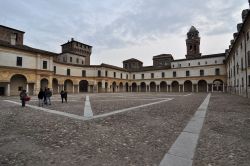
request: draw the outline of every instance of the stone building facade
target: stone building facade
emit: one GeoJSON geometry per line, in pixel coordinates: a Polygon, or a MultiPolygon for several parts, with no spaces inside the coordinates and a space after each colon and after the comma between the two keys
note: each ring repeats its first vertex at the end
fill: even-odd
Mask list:
{"type": "Polygon", "coordinates": [[[143,66],[143,62],[133,58],[123,61],[123,68],[106,64],[94,65],[90,65],[90,58],[92,50],[92,46],[76,41],[73,39],[62,45],[62,53],[55,53],[30,47],[23,44],[24,32],[4,26],[0,26],[0,95],[18,95],[21,89],[26,89],[30,95],[34,95],[38,93],[39,89],[47,87],[52,89],[54,93],[58,93],[62,90],[66,90],[70,93],[93,92],[192,92],[215,92],[215,91],[236,93],[237,94],[247,96],[250,91],[249,87],[250,83],[250,43],[249,39],[250,23],[250,18],[248,10],[244,10],[242,14],[243,19],[243,23],[238,25],[238,32],[234,34],[234,39],[232,40],[228,50],[223,53],[208,55],[202,55],[200,52],[200,39],[199,32],[193,25],[188,32],[186,41],[187,53],[185,59],[174,59],[171,54],[162,54],[153,57],[153,66],[143,66]]]}

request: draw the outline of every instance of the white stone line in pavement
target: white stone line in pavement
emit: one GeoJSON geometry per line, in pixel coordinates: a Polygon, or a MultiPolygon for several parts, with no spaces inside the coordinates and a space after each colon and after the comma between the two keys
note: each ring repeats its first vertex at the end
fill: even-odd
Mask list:
{"type": "MultiPolygon", "coordinates": [[[[54,110],[48,109],[41,107],[31,105],[27,104],[26,105],[27,107],[34,108],[34,109],[50,113],[59,115],[64,116],[71,118],[82,120],[85,120],[88,119],[81,116],[76,115],[64,112],[54,110]]],[[[4,101],[15,104],[20,105],[21,105],[21,103],[9,100],[4,100],[4,101]]]]}
{"type": "Polygon", "coordinates": [[[166,102],[174,99],[172,98],[168,98],[168,99],[155,102],[141,105],[133,107],[123,109],[114,111],[107,113],[102,114],[94,116],[91,118],[88,119],[94,119],[101,118],[113,115],[120,113],[126,112],[134,109],[141,108],[157,104],[164,102],[166,102]]]}
{"type": "Polygon", "coordinates": [[[89,97],[87,94],[85,101],[84,113],[84,117],[93,117],[93,113],[91,108],[90,99],[89,101],[89,97]]]}
{"type": "Polygon", "coordinates": [[[160,164],[160,166],[192,166],[193,160],[193,158],[198,141],[200,132],[203,125],[205,119],[206,113],[210,98],[211,94],[209,93],[192,118],[188,123],[187,125],[178,137],[167,153],[165,155],[162,160],[160,164]]]}
{"type": "MultiPolygon", "coordinates": [[[[94,100],[97,101],[123,101],[127,100],[125,101],[130,100],[135,100],[135,99],[125,98],[123,99],[118,99],[108,100],[110,99],[104,100],[94,100]]],[[[143,99],[137,98],[139,99],[136,99],[136,101],[141,100],[165,100],[170,98],[155,98],[147,99],[143,99]]]]}

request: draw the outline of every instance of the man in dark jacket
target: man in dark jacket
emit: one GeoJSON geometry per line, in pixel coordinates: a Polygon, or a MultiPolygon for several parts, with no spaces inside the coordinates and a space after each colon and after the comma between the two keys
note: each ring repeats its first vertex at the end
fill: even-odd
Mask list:
{"type": "Polygon", "coordinates": [[[51,100],[50,99],[52,95],[52,92],[49,87],[46,92],[46,103],[50,105],[51,105],[51,100]]]}
{"type": "Polygon", "coordinates": [[[20,99],[22,103],[22,107],[25,107],[25,99],[27,96],[26,90],[22,90],[20,94],[20,99]]]}
{"type": "Polygon", "coordinates": [[[63,103],[64,96],[65,92],[63,90],[60,92],[62,103],[63,103]]]}
{"type": "Polygon", "coordinates": [[[43,107],[43,101],[44,93],[42,89],[43,88],[41,88],[38,95],[39,103],[39,108],[42,104],[43,107]]]}

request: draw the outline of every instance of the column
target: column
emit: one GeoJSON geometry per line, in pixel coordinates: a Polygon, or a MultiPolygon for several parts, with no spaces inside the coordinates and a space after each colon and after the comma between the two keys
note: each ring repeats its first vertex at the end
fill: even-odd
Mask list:
{"type": "Polygon", "coordinates": [[[26,92],[29,93],[29,84],[27,82],[26,87],[26,92]]]}
{"type": "Polygon", "coordinates": [[[184,88],[184,83],[182,89],[183,89],[183,93],[185,89],[184,88]]]}
{"type": "Polygon", "coordinates": [[[73,83],[73,90],[72,88],[73,91],[72,92],[74,93],[74,87],[75,87],[73,83]]]}
{"type": "Polygon", "coordinates": [[[10,96],[10,83],[8,83],[7,86],[7,96],[10,96]]]}
{"type": "Polygon", "coordinates": [[[167,93],[169,90],[168,86],[169,87],[167,84],[167,93]]]}
{"type": "Polygon", "coordinates": [[[225,92],[225,90],[224,83],[222,84],[223,88],[223,92],[225,92]]]}
{"type": "Polygon", "coordinates": [[[150,84],[148,87],[149,89],[148,89],[150,93],[150,84]]]}
{"type": "Polygon", "coordinates": [[[181,85],[179,85],[179,93],[180,91],[181,85]]]}
{"type": "Polygon", "coordinates": [[[196,84],[196,92],[198,93],[199,92],[198,89],[198,84],[196,84]]]}
{"type": "Polygon", "coordinates": [[[77,92],[79,93],[80,92],[79,85],[77,85],[77,92]]]}
{"type": "Polygon", "coordinates": [[[170,85],[170,92],[172,92],[172,85],[170,85]]]}

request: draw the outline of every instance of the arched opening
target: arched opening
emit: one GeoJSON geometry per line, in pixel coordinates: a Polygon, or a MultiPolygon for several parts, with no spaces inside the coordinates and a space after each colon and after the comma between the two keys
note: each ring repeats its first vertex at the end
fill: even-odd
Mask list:
{"type": "Polygon", "coordinates": [[[20,91],[25,90],[26,90],[27,84],[27,80],[25,76],[20,74],[15,74],[17,75],[13,75],[10,80],[10,95],[19,95],[20,93],[20,91]]]}
{"type": "Polygon", "coordinates": [[[207,82],[204,80],[200,80],[198,83],[198,92],[207,92],[207,82]]]}
{"type": "Polygon", "coordinates": [[[58,85],[58,80],[55,78],[53,78],[52,85],[53,90],[53,94],[57,94],[59,92],[58,85]]]}
{"type": "Polygon", "coordinates": [[[119,92],[123,92],[123,84],[124,83],[120,82],[119,87],[119,92]]]}
{"type": "Polygon", "coordinates": [[[146,83],[145,82],[141,82],[140,87],[141,85],[141,92],[146,92],[146,83]]]}
{"type": "Polygon", "coordinates": [[[88,92],[88,81],[86,80],[81,80],[79,83],[79,91],[82,92],[88,92]]]}
{"type": "Polygon", "coordinates": [[[154,82],[150,82],[150,92],[156,92],[156,83],[154,82]]]}
{"type": "Polygon", "coordinates": [[[129,86],[127,82],[125,85],[126,88],[126,92],[129,92],[129,86]]]}
{"type": "Polygon", "coordinates": [[[213,81],[213,91],[223,91],[223,81],[219,79],[217,79],[213,81]]]}
{"type": "Polygon", "coordinates": [[[134,81],[134,83],[132,83],[132,92],[137,92],[137,85],[134,81]]]}
{"type": "Polygon", "coordinates": [[[102,82],[98,82],[98,93],[102,93],[102,82]]]}
{"type": "Polygon", "coordinates": [[[44,91],[46,87],[47,89],[48,87],[48,83],[49,83],[48,79],[44,78],[40,81],[40,89],[41,87],[44,91]]]}
{"type": "Polygon", "coordinates": [[[164,81],[163,80],[160,84],[160,91],[163,92],[167,92],[167,83],[164,81]]]}
{"type": "Polygon", "coordinates": [[[188,80],[184,82],[184,92],[192,92],[192,82],[188,80]]]}
{"type": "Polygon", "coordinates": [[[108,92],[108,82],[105,82],[105,92],[108,92]]]}
{"type": "Polygon", "coordinates": [[[172,87],[172,92],[179,92],[179,83],[177,81],[173,81],[171,85],[172,87]]]}
{"type": "Polygon", "coordinates": [[[68,92],[69,93],[73,93],[73,81],[68,79],[66,81],[65,79],[64,86],[64,90],[68,92]]]}
{"type": "Polygon", "coordinates": [[[112,85],[112,92],[116,92],[116,82],[113,82],[112,85]]]}

